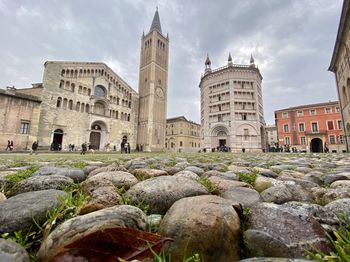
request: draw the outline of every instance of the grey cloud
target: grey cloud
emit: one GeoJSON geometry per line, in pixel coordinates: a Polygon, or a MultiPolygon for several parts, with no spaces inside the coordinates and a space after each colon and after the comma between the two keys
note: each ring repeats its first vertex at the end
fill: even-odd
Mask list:
{"type": "MultiPolygon", "coordinates": [[[[325,0],[214,0],[173,1],[158,0],[163,32],[170,34],[170,51],[168,105],[168,117],[184,115],[188,118],[199,122],[199,81],[204,69],[204,61],[207,51],[210,55],[214,68],[226,65],[228,52],[231,51],[235,63],[248,63],[250,54],[253,54],[264,78],[263,83],[265,118],[268,123],[273,123],[274,119],[273,111],[284,107],[337,99],[333,75],[327,71],[333,49],[341,8],[341,1],[325,0]]],[[[137,91],[138,79],[140,40],[143,31],[148,32],[155,9],[156,1],[128,0],[107,0],[103,1],[83,0],[70,1],[66,0],[37,1],[25,0],[14,1],[0,0],[0,29],[2,33],[2,40],[0,44],[0,86],[13,85],[24,87],[42,80],[43,64],[46,60],[99,61],[106,62],[137,91]]]]}

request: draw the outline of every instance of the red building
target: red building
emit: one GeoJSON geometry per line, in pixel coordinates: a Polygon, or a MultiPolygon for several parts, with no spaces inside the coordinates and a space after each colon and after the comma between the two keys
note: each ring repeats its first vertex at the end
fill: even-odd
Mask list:
{"type": "Polygon", "coordinates": [[[329,150],[329,152],[346,152],[346,147],[342,127],[342,118],[340,112],[339,102],[325,102],[327,103],[322,103],[292,107],[275,111],[275,118],[278,135],[278,141],[279,147],[283,147],[296,148],[300,151],[307,152],[323,152],[329,150]]]}

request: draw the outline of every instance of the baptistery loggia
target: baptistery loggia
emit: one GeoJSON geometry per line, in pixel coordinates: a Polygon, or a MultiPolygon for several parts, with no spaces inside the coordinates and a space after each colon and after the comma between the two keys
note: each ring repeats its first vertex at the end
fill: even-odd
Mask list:
{"type": "Polygon", "coordinates": [[[231,55],[229,55],[228,62],[226,66],[212,70],[210,58],[208,56],[205,63],[205,72],[202,76],[199,84],[201,96],[201,145],[203,150],[210,151],[222,150],[227,151],[261,151],[264,147],[264,123],[262,89],[261,85],[262,77],[259,70],[255,64],[252,55],[249,65],[245,65],[233,64],[231,55]]]}

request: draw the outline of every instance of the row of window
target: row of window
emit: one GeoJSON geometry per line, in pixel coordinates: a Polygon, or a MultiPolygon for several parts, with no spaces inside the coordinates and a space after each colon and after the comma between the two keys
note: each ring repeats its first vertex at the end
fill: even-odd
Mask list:
{"type": "MultiPolygon", "coordinates": [[[[328,143],[331,144],[343,144],[345,143],[345,139],[344,136],[341,135],[336,137],[335,135],[329,135],[328,139],[328,143]]],[[[284,141],[286,145],[291,145],[291,141],[290,137],[286,137],[285,136],[284,141]]],[[[300,145],[306,145],[306,137],[300,137],[300,145]]]]}
{"type": "MultiPolygon", "coordinates": [[[[199,133],[198,133],[195,131],[190,131],[189,129],[188,134],[189,135],[193,136],[197,136],[197,133],[199,137],[199,133]]],[[[170,134],[171,132],[171,135],[174,135],[174,130],[172,130],[168,132],[168,130],[166,130],[166,135],[170,134]]],[[[179,132],[181,134],[183,134],[183,130],[181,128],[179,132]]]]}
{"type": "MultiPolygon", "coordinates": [[[[329,120],[328,122],[327,120],[327,130],[334,130],[335,128],[334,122],[333,120],[329,120]]],[[[312,132],[318,132],[318,123],[316,122],[312,122],[311,124],[311,128],[312,132]]],[[[304,123],[300,123],[298,124],[299,130],[299,132],[305,132],[305,125],[304,123]]],[[[284,124],[283,127],[283,131],[286,133],[290,132],[289,125],[290,124],[284,124]]],[[[341,120],[337,120],[337,125],[338,129],[342,130],[342,122],[341,120]]],[[[294,129],[296,129],[295,124],[293,127],[293,131],[297,131],[294,129]]]]}
{"type": "MultiPolygon", "coordinates": [[[[330,107],[326,107],[325,109],[324,107],[324,113],[329,114],[333,112],[339,112],[340,112],[340,108],[339,107],[335,107],[335,110],[330,107]]],[[[316,115],[317,113],[316,109],[311,109],[307,112],[309,112],[309,115],[316,115]]],[[[298,110],[297,113],[297,117],[300,117],[304,116],[304,111],[302,110],[298,110]]],[[[288,112],[282,112],[282,118],[288,118],[289,115],[288,112]]]]}
{"type": "Polygon", "coordinates": [[[77,78],[78,77],[88,77],[105,76],[109,82],[113,83],[116,87],[119,90],[127,96],[131,95],[131,93],[124,87],[118,82],[118,80],[108,73],[107,72],[106,70],[102,69],[62,69],[61,74],[62,77],[69,77],[73,78],[73,77],[77,78]]]}
{"type": "MultiPolygon", "coordinates": [[[[90,111],[90,105],[88,104],[77,102],[74,109],[73,101],[72,99],[68,100],[67,98],[62,99],[61,97],[58,97],[56,104],[56,107],[65,109],[74,110],[78,112],[87,113],[91,112],[90,111]]],[[[105,115],[105,108],[103,104],[99,102],[95,103],[94,113],[101,115],[105,115]]],[[[109,117],[117,119],[119,119],[119,112],[115,110],[109,110],[109,117]]],[[[120,118],[120,119],[126,121],[130,121],[130,114],[125,113],[121,111],[120,118]]]]}

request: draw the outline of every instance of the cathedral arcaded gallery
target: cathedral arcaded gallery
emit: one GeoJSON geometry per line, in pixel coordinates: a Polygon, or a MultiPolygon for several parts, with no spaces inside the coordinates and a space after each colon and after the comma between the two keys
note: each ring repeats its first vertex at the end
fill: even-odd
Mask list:
{"type": "Polygon", "coordinates": [[[205,72],[202,76],[199,84],[201,97],[201,147],[207,151],[230,151],[234,152],[247,151],[258,152],[265,148],[264,138],[265,134],[264,129],[265,122],[264,119],[262,89],[261,85],[262,77],[259,70],[255,64],[253,56],[251,55],[250,64],[246,65],[233,64],[231,54],[229,54],[227,66],[211,70],[211,62],[208,55],[205,64],[205,72]]]}
{"type": "Polygon", "coordinates": [[[38,141],[39,148],[56,150],[66,149],[73,144],[78,147],[85,142],[90,144],[91,148],[97,150],[119,150],[124,143],[129,142],[131,149],[139,148],[145,151],[159,151],[164,150],[166,123],[169,38],[162,33],[158,10],[156,11],[149,32],[142,35],[141,46],[139,81],[139,88],[138,93],[105,63],[47,61],[44,65],[43,83],[33,84],[32,88],[17,89],[9,86],[6,90],[0,89],[0,147],[5,149],[9,140],[13,142],[15,149],[29,149],[34,141],[38,141]]]}

